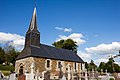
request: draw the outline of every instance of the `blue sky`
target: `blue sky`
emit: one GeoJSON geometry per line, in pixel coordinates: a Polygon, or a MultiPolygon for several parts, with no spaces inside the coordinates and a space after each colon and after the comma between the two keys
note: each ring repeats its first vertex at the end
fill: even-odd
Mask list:
{"type": "MultiPolygon", "coordinates": [[[[119,39],[120,33],[120,0],[36,0],[37,4],[37,12],[38,28],[41,33],[41,39],[40,37],[41,43],[42,43],[50,45],[55,41],[62,38],[62,39],[69,38],[75,38],[72,36],[77,36],[76,40],[80,42],[78,50],[78,53],[84,60],[89,62],[92,58],[98,65],[99,61],[107,61],[107,57],[111,54],[112,55],[119,53],[117,52],[120,47],[120,37],[119,39]],[[69,31],[65,31],[65,29],[71,30],[69,31]],[[82,42],[79,41],[82,40],[82,42]]],[[[1,35],[0,44],[3,45],[7,42],[13,40],[13,44],[14,43],[17,45],[21,43],[22,44],[23,44],[22,40],[23,40],[26,32],[29,26],[30,20],[32,16],[34,7],[34,0],[1,0],[0,3],[0,29],[1,35]],[[18,39],[23,39],[19,40],[18,44],[16,44],[18,39]],[[9,36],[9,37],[6,36],[10,35],[9,36]],[[13,39],[14,36],[14,40],[13,39]]],[[[116,59],[117,62],[120,59],[116,59]]],[[[21,45],[17,46],[21,48],[20,46],[21,45]]]]}

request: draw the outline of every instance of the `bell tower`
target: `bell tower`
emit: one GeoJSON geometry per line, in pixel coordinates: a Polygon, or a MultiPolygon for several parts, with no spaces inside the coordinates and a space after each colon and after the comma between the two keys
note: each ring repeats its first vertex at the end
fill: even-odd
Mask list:
{"type": "Polygon", "coordinates": [[[37,28],[38,28],[37,25],[37,19],[36,8],[35,6],[33,14],[29,27],[28,31],[26,32],[25,43],[25,47],[29,47],[31,45],[38,47],[40,47],[40,33],[37,28]]]}

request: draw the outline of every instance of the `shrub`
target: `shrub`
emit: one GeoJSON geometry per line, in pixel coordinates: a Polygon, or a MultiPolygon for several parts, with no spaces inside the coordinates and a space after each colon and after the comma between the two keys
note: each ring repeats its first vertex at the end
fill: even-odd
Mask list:
{"type": "Polygon", "coordinates": [[[114,80],[114,78],[110,78],[109,80],[114,80]]]}
{"type": "Polygon", "coordinates": [[[3,76],[9,76],[10,75],[10,71],[3,71],[1,72],[5,75],[3,76]]]}
{"type": "Polygon", "coordinates": [[[11,65],[0,65],[0,70],[9,71],[14,71],[15,69],[15,67],[11,65]]]}

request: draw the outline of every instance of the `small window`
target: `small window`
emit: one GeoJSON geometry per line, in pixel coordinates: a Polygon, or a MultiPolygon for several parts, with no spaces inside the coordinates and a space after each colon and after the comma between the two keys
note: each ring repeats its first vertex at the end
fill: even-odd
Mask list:
{"type": "Polygon", "coordinates": [[[58,68],[61,68],[61,62],[58,62],[58,68]]]}
{"type": "Polygon", "coordinates": [[[81,64],[81,71],[82,69],[82,62],[81,64]]]}
{"type": "Polygon", "coordinates": [[[74,65],[75,65],[75,71],[76,69],[76,61],[74,65]]]}
{"type": "Polygon", "coordinates": [[[47,68],[51,67],[50,66],[50,60],[47,60],[47,68]]]}

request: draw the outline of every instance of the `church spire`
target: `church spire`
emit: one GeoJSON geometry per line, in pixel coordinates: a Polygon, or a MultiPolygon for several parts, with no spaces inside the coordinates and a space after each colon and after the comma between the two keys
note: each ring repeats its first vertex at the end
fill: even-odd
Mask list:
{"type": "Polygon", "coordinates": [[[25,41],[25,47],[28,47],[32,45],[35,46],[40,47],[40,33],[37,28],[38,28],[37,25],[37,20],[36,7],[34,7],[34,10],[33,15],[31,19],[31,20],[28,31],[27,30],[25,41]]]}
{"type": "Polygon", "coordinates": [[[34,10],[32,18],[30,23],[29,28],[27,32],[28,33],[32,31],[40,33],[39,32],[37,28],[37,16],[36,11],[36,7],[34,7],[34,10]]]}

